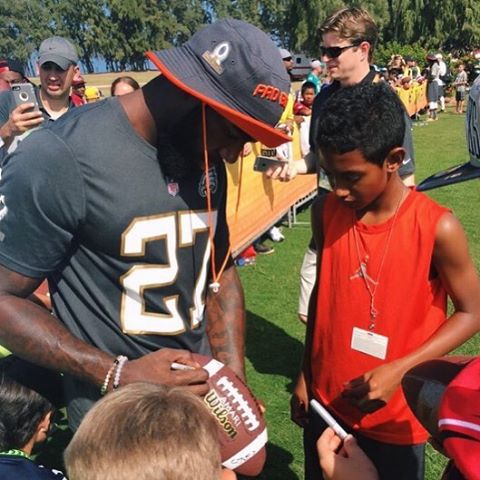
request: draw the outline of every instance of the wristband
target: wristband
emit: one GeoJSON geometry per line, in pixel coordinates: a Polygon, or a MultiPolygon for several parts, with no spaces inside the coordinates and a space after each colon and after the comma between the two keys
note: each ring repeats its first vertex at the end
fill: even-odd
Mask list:
{"type": "Polygon", "coordinates": [[[117,357],[108,371],[105,378],[99,393],[103,396],[104,395],[105,395],[108,389],[108,386],[113,373],[117,366],[119,361],[117,357]]]}
{"type": "Polygon", "coordinates": [[[125,363],[129,360],[128,359],[127,357],[122,355],[117,357],[118,362],[115,366],[115,371],[113,383],[113,389],[115,390],[120,386],[120,382],[121,372],[125,363]]]}

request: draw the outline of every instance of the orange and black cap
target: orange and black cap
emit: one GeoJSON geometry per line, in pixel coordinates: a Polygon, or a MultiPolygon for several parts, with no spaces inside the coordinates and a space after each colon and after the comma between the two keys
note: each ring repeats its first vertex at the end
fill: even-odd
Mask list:
{"type": "Polygon", "coordinates": [[[177,87],[208,105],[251,137],[270,147],[275,147],[292,139],[275,128],[287,104],[290,81],[276,46],[266,34],[254,26],[239,20],[227,19],[207,26],[192,36],[190,40],[180,47],[154,52],[147,52],[147,56],[166,78],[177,87]]]}

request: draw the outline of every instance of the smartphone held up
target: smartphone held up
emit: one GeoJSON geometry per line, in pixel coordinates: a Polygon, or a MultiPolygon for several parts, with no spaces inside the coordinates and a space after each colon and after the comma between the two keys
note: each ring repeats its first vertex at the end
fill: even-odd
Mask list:
{"type": "Polygon", "coordinates": [[[36,96],[34,86],[30,83],[20,83],[18,84],[12,84],[11,88],[15,103],[16,106],[27,104],[33,104],[32,108],[26,111],[39,111],[39,105],[36,96]]]}
{"type": "Polygon", "coordinates": [[[254,163],[253,170],[259,172],[266,172],[270,168],[274,168],[281,167],[287,163],[283,161],[276,158],[263,156],[257,156],[254,163]]]}

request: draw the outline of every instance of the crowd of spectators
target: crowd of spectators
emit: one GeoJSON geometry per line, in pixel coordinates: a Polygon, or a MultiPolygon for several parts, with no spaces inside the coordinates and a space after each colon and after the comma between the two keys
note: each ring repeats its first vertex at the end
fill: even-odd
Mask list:
{"type": "MultiPolygon", "coordinates": [[[[236,474],[221,469],[219,448],[214,420],[206,414],[202,402],[193,393],[144,382],[137,382],[126,386],[98,401],[84,418],[65,454],[67,471],[72,480],[94,480],[107,477],[114,471],[117,480],[138,477],[150,469],[152,474],[173,478],[234,479],[236,474]]],[[[76,48],[65,38],[51,37],[40,44],[38,61],[40,85],[29,102],[17,103],[11,91],[11,85],[31,84],[21,65],[13,60],[0,60],[0,128],[2,159],[16,150],[24,139],[43,124],[55,121],[72,110],[103,99],[99,87],[89,86],[80,72],[76,48]]],[[[34,446],[45,440],[53,422],[54,404],[33,390],[3,375],[0,379],[0,471],[17,478],[44,479],[65,478],[61,472],[50,471],[35,464],[31,457],[34,446]]],[[[322,60],[314,59],[311,63],[311,71],[299,89],[290,93],[284,112],[277,125],[277,132],[291,134],[295,128],[299,128],[302,157],[307,157],[311,150],[311,125],[315,102],[322,90],[322,85],[335,86],[346,112],[355,102],[350,83],[344,78],[328,78],[322,60]]],[[[449,83],[447,66],[440,54],[429,53],[426,58],[427,66],[422,72],[414,58],[394,55],[389,63],[384,80],[395,90],[408,90],[427,81],[429,119],[437,120],[437,111],[445,110],[445,86],[449,83]]],[[[375,87],[377,74],[368,66],[371,56],[370,45],[365,45],[365,53],[356,67],[363,75],[356,88],[364,92],[350,119],[352,125],[341,124],[345,130],[357,128],[352,119],[374,102],[367,103],[384,89],[389,93],[385,97],[396,110],[396,142],[391,149],[403,150],[406,135],[404,112],[395,96],[383,85],[375,87]]],[[[391,194],[397,201],[393,225],[402,202],[409,196],[406,178],[413,176],[413,171],[401,173],[406,164],[403,154],[387,160],[395,166],[389,179],[391,194]]],[[[111,84],[110,93],[113,98],[134,94],[141,87],[131,76],[120,76],[111,84]]],[[[463,64],[459,64],[453,85],[456,92],[456,113],[462,113],[468,83],[463,64]]],[[[114,389],[118,387],[122,369],[129,359],[120,354],[107,372],[101,392],[105,393],[111,381],[114,389]]],[[[354,43],[349,45],[324,47],[323,57],[336,60],[344,50],[359,46],[354,43]]],[[[289,142],[274,147],[277,158],[287,163],[294,161],[289,142]]],[[[327,110],[323,104],[322,111],[331,116],[322,120],[322,132],[329,130],[324,122],[336,120],[336,112],[327,110]]],[[[288,73],[292,55],[282,48],[280,54],[288,73]]],[[[169,180],[169,195],[175,197],[178,184],[169,180]]],[[[242,134],[235,138],[235,146],[245,144],[247,136],[242,134]]],[[[375,162],[362,158],[369,168],[383,170],[375,162]]],[[[277,240],[271,230],[268,235],[277,242],[284,239],[277,228],[277,240]]],[[[315,472],[319,471],[320,465],[316,454],[309,459],[315,463],[315,472]]],[[[365,278],[367,257],[357,277],[365,278]]],[[[373,322],[376,316],[372,295],[370,314],[373,322]]],[[[195,388],[206,382],[203,377],[192,382],[195,388]]],[[[303,312],[299,319],[306,321],[308,312],[303,312]]],[[[123,98],[127,106],[132,96],[123,98]]],[[[323,138],[326,145],[335,140],[323,138]]],[[[306,406],[298,404],[297,413],[306,406]]],[[[377,131],[381,131],[381,125],[376,125],[377,131]]],[[[137,111],[130,110],[134,118],[137,111]]],[[[235,149],[237,159],[240,150],[235,149]]]]}
{"type": "MultiPolygon", "coordinates": [[[[464,111],[464,99],[469,84],[464,62],[454,58],[449,58],[449,66],[441,52],[428,52],[424,58],[417,59],[411,56],[393,55],[387,66],[378,69],[383,79],[389,83],[392,88],[400,94],[401,98],[408,98],[403,92],[412,92],[423,86],[426,90],[427,105],[425,109],[428,113],[427,121],[433,121],[438,120],[438,113],[446,111],[446,98],[455,99],[456,104],[455,112],[461,115],[464,111]]],[[[424,109],[419,109],[422,113],[424,109]]]]}

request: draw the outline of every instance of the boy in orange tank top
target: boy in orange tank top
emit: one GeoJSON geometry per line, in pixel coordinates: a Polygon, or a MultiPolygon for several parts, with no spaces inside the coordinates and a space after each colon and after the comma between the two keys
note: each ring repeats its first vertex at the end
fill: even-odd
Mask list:
{"type": "Polygon", "coordinates": [[[292,398],[292,419],[303,427],[306,461],[305,479],[321,479],[315,443],[325,424],[307,407],[313,397],[324,405],[357,440],[377,468],[381,479],[422,480],[424,473],[424,445],[427,435],[408,408],[399,385],[404,373],[418,363],[450,352],[480,330],[480,282],[469,254],[466,236],[458,220],[445,208],[403,184],[398,174],[405,152],[402,146],[405,128],[403,108],[396,94],[383,84],[362,84],[340,89],[325,104],[320,115],[317,141],[322,155],[321,165],[329,176],[333,192],[317,201],[312,211],[312,228],[319,256],[316,285],[310,301],[303,366],[292,398]],[[446,315],[447,295],[452,299],[455,311],[448,319],[446,315]]]}

